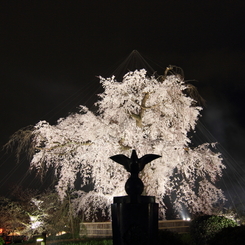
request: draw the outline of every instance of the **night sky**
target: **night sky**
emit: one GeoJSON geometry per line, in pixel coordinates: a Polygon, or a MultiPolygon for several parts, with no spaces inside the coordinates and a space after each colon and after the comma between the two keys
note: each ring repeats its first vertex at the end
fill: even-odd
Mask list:
{"type": "MultiPolygon", "coordinates": [[[[1,51],[0,60],[1,64],[0,71],[1,136],[0,143],[2,147],[13,133],[23,127],[36,124],[39,120],[46,120],[53,124],[58,119],[78,110],[78,106],[82,104],[91,107],[101,89],[97,76],[109,77],[130,54],[133,50],[137,50],[145,59],[159,74],[163,74],[166,67],[171,64],[181,67],[184,71],[186,80],[192,80],[194,84],[206,101],[206,106],[203,113],[202,121],[209,138],[219,142],[228,165],[223,186],[230,190],[239,185],[239,193],[244,195],[245,153],[244,141],[245,137],[245,19],[245,1],[231,0],[182,1],[184,0],[160,1],[106,1],[83,0],[77,1],[23,1],[2,1],[0,11],[0,47],[1,51]],[[231,179],[235,180],[232,185],[231,179]]],[[[25,158],[17,165],[13,154],[2,152],[0,165],[1,173],[0,186],[1,194],[8,195],[13,184],[21,184],[30,188],[37,185],[33,178],[24,178],[28,168],[28,163],[25,158]]]]}

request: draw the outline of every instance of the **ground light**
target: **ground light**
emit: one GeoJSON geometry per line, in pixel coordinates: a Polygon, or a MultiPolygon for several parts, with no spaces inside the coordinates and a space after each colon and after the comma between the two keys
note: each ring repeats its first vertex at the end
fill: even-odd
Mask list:
{"type": "Polygon", "coordinates": [[[183,218],[183,220],[188,221],[192,220],[188,217],[184,217],[186,218],[183,218]]]}
{"type": "Polygon", "coordinates": [[[189,221],[191,220],[190,215],[184,206],[183,208],[182,206],[182,209],[179,214],[179,216],[180,216],[182,220],[189,221]]]}
{"type": "Polygon", "coordinates": [[[35,242],[36,240],[36,245],[46,245],[46,234],[45,233],[41,233],[43,234],[34,237],[35,242]]]}

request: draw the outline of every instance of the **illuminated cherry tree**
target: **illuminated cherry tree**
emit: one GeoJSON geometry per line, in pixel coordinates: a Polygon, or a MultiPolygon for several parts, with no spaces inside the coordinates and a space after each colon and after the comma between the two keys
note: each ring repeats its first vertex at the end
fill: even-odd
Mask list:
{"type": "MultiPolygon", "coordinates": [[[[213,206],[220,200],[224,200],[223,192],[215,186],[216,180],[222,176],[222,171],[224,167],[220,154],[215,151],[215,144],[203,144],[196,147],[190,147],[191,141],[187,134],[194,130],[202,108],[191,94],[194,90],[193,86],[185,82],[182,75],[171,72],[172,68],[168,68],[163,76],[147,76],[147,72],[143,69],[130,72],[124,75],[122,82],[118,82],[115,77],[106,78],[99,77],[105,92],[98,95],[99,99],[97,103],[98,113],[94,113],[84,106],[80,107],[80,113],[72,114],[65,118],[59,119],[56,125],[51,125],[45,121],[41,121],[35,125],[33,129],[16,133],[27,138],[22,142],[17,151],[24,147],[24,142],[31,141],[29,149],[33,149],[33,154],[30,167],[42,172],[53,167],[58,180],[56,188],[61,198],[65,197],[67,189],[74,189],[74,183],[79,176],[81,180],[81,186],[76,192],[77,197],[74,202],[77,211],[82,210],[87,219],[95,219],[99,216],[109,217],[110,213],[109,209],[113,196],[125,195],[124,185],[129,175],[122,166],[112,161],[109,157],[118,154],[130,156],[133,149],[137,151],[139,157],[146,154],[158,154],[162,157],[148,164],[140,175],[145,187],[145,194],[156,196],[163,218],[165,211],[165,206],[163,200],[164,196],[170,196],[176,210],[181,211],[184,205],[191,213],[211,213],[213,206]]],[[[13,142],[16,135],[12,137],[13,142]]]]}

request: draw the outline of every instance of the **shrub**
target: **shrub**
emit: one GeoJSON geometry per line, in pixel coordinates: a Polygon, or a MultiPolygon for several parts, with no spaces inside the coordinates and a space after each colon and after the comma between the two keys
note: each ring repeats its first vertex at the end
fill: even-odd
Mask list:
{"type": "Polygon", "coordinates": [[[216,233],[220,232],[223,228],[229,227],[233,227],[238,226],[236,222],[232,220],[222,216],[210,215],[203,215],[205,216],[200,216],[196,218],[191,222],[190,229],[190,233],[195,244],[198,245],[206,244],[210,239],[214,237],[216,233]]]}

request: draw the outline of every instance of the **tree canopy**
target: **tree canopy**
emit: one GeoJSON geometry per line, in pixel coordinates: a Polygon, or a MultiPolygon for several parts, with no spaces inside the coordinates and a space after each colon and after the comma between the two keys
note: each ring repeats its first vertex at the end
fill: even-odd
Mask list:
{"type": "Polygon", "coordinates": [[[78,211],[82,211],[87,219],[97,220],[99,216],[110,217],[110,206],[113,196],[125,195],[124,187],[128,174],[122,166],[112,161],[109,157],[118,154],[131,155],[132,150],[136,150],[139,157],[148,154],[154,154],[161,155],[161,157],[147,165],[141,173],[141,178],[145,186],[145,194],[156,196],[160,208],[160,212],[163,217],[165,212],[164,196],[170,196],[175,209],[179,211],[185,206],[192,213],[200,213],[211,214],[213,206],[220,200],[224,200],[223,192],[215,186],[216,181],[222,176],[223,165],[221,155],[215,149],[215,143],[206,143],[190,148],[191,140],[188,133],[194,132],[201,111],[200,98],[193,85],[187,83],[181,74],[173,72],[173,67],[169,67],[163,76],[154,75],[148,76],[145,69],[131,71],[124,75],[122,81],[118,82],[114,76],[107,78],[99,77],[105,92],[98,95],[99,99],[96,103],[98,110],[95,114],[84,106],[80,106],[80,112],[71,114],[65,118],[60,118],[55,125],[51,125],[46,121],[41,121],[33,127],[18,131],[9,141],[9,146],[19,139],[19,151],[27,146],[28,151],[32,155],[30,167],[44,173],[50,168],[54,168],[57,179],[56,189],[62,200],[66,195],[66,190],[75,188],[74,182],[80,177],[80,185],[76,192],[77,198],[74,203],[78,211]]]}

